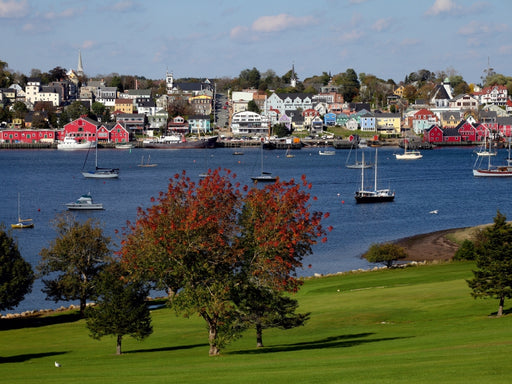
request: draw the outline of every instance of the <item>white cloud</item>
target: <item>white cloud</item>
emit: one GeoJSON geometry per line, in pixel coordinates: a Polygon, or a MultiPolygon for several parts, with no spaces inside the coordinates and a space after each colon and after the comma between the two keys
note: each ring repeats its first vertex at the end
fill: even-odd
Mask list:
{"type": "Polygon", "coordinates": [[[286,14],[278,14],[280,15],[268,16],[263,16],[254,21],[252,25],[252,29],[256,32],[276,32],[292,28],[313,24],[315,21],[312,17],[308,16],[304,17],[296,17],[286,14]]]}
{"type": "Polygon", "coordinates": [[[81,48],[84,49],[92,48],[95,44],[94,41],[90,40],[85,40],[87,41],[83,41],[81,45],[81,48]]]}
{"type": "Polygon", "coordinates": [[[16,18],[23,17],[28,14],[28,6],[26,0],[19,1],[13,0],[0,0],[0,18],[16,18]]]}
{"type": "Polygon", "coordinates": [[[236,26],[230,30],[230,37],[237,40],[252,41],[259,40],[262,34],[266,34],[285,31],[285,30],[317,24],[318,21],[314,18],[310,16],[301,17],[297,17],[287,14],[278,14],[280,15],[263,16],[255,20],[250,27],[240,26],[236,26]]]}
{"type": "Polygon", "coordinates": [[[49,12],[45,13],[44,17],[49,20],[52,20],[62,18],[70,18],[75,17],[84,11],[82,9],[68,8],[57,13],[55,12],[49,12]]]}
{"type": "Polygon", "coordinates": [[[385,19],[380,19],[375,22],[372,27],[373,30],[377,30],[375,31],[381,32],[389,28],[392,24],[392,18],[387,18],[385,19]]]}
{"type": "Polygon", "coordinates": [[[458,7],[456,3],[452,0],[435,0],[435,1],[431,8],[429,8],[426,12],[427,15],[438,15],[444,13],[449,13],[458,9],[458,7]]]}

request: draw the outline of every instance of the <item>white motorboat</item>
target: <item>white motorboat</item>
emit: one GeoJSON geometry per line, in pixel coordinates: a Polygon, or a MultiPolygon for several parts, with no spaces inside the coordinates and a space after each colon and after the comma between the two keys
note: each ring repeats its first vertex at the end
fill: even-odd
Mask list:
{"type": "Polygon", "coordinates": [[[63,141],[59,142],[57,145],[57,149],[60,150],[80,150],[87,149],[91,148],[95,146],[95,141],[79,140],[75,138],[70,136],[66,136],[63,141]]]}
{"type": "Polygon", "coordinates": [[[101,203],[94,203],[92,197],[89,192],[89,194],[84,194],[79,197],[75,202],[65,204],[69,211],[70,210],[102,210],[103,208],[103,204],[101,203]]]}

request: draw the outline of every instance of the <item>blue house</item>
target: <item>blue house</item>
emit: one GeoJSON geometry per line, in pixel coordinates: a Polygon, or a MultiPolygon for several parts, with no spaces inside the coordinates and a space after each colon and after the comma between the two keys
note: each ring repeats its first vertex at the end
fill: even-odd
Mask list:
{"type": "Polygon", "coordinates": [[[324,115],[324,125],[327,126],[335,126],[336,124],[336,114],[332,113],[328,113],[324,115]]]}

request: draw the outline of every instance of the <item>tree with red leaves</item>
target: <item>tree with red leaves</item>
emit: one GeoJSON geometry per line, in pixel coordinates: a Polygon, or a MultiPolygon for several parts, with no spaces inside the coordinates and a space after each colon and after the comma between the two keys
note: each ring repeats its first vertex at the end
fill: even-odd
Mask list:
{"type": "MultiPolygon", "coordinates": [[[[295,292],[301,284],[296,275],[296,270],[302,266],[302,258],[311,252],[311,248],[317,238],[326,235],[320,224],[323,215],[318,212],[311,213],[308,203],[310,196],[292,181],[288,182],[279,181],[262,189],[243,187],[235,182],[236,176],[228,170],[222,172],[218,169],[209,172],[208,176],[197,183],[188,178],[184,172],[171,180],[166,193],[161,193],[153,206],[145,210],[139,209],[136,223],[129,223],[120,252],[123,263],[133,278],[152,281],[169,290],[171,303],[175,310],[186,315],[197,313],[206,321],[209,331],[210,355],[218,355],[222,346],[235,337],[244,329],[234,297],[234,292],[240,293],[239,286],[253,284],[278,292],[295,292]]],[[[304,177],[302,186],[310,188],[304,177]]]]}

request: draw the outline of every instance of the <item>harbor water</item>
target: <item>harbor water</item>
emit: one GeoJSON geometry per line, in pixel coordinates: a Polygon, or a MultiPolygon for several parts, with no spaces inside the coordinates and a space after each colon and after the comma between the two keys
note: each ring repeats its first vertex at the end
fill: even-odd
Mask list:
{"type": "MultiPolygon", "coordinates": [[[[316,245],[313,254],[304,259],[305,268],[299,271],[300,275],[326,274],[372,267],[361,256],[371,244],[444,229],[471,226],[492,222],[498,210],[512,219],[511,187],[512,178],[476,178],[471,174],[475,160],[474,147],[437,148],[423,152],[423,159],[408,161],[395,159],[393,154],[404,151],[397,147],[382,147],[378,149],[378,187],[393,189],[396,193],[395,202],[375,204],[355,204],[354,193],[361,183],[361,171],[344,167],[349,150],[337,150],[334,156],[319,156],[319,148],[308,147],[293,151],[294,158],[285,157],[285,150],[264,150],[264,169],[286,180],[293,178],[298,181],[303,174],[313,186],[311,193],[317,200],[311,201],[312,209],[331,214],[322,224],[333,227],[327,242],[316,245]]],[[[51,220],[66,209],[64,204],[74,201],[82,194],[90,192],[96,202],[103,203],[104,211],[75,212],[79,219],[94,218],[101,222],[106,234],[112,238],[114,251],[121,240],[115,230],[122,230],[128,220],[135,221],[138,207],[149,207],[151,199],[167,188],[170,178],[184,170],[193,179],[199,180],[199,175],[209,168],[231,169],[242,184],[251,185],[251,177],[261,172],[261,150],[254,148],[228,148],[180,150],[134,149],[130,150],[108,149],[99,150],[99,166],[120,167],[120,178],[110,180],[86,179],[80,174],[87,151],[60,151],[52,149],[12,150],[0,150],[0,202],[0,222],[8,227],[17,220],[17,206],[18,192],[21,197],[21,216],[33,218],[35,225],[34,229],[12,230],[22,256],[35,267],[40,261],[39,252],[57,236],[51,220]],[[146,168],[137,166],[149,156],[157,166],[146,168]],[[243,155],[233,154],[242,151],[243,155]]],[[[37,279],[31,292],[13,312],[67,306],[72,303],[47,301],[41,291],[42,283],[37,279]]],[[[374,161],[375,148],[365,148],[365,160],[374,161]]],[[[370,169],[364,174],[369,185],[373,184],[374,170],[370,169]]],[[[492,161],[503,162],[508,153],[504,150],[492,161]]]]}

